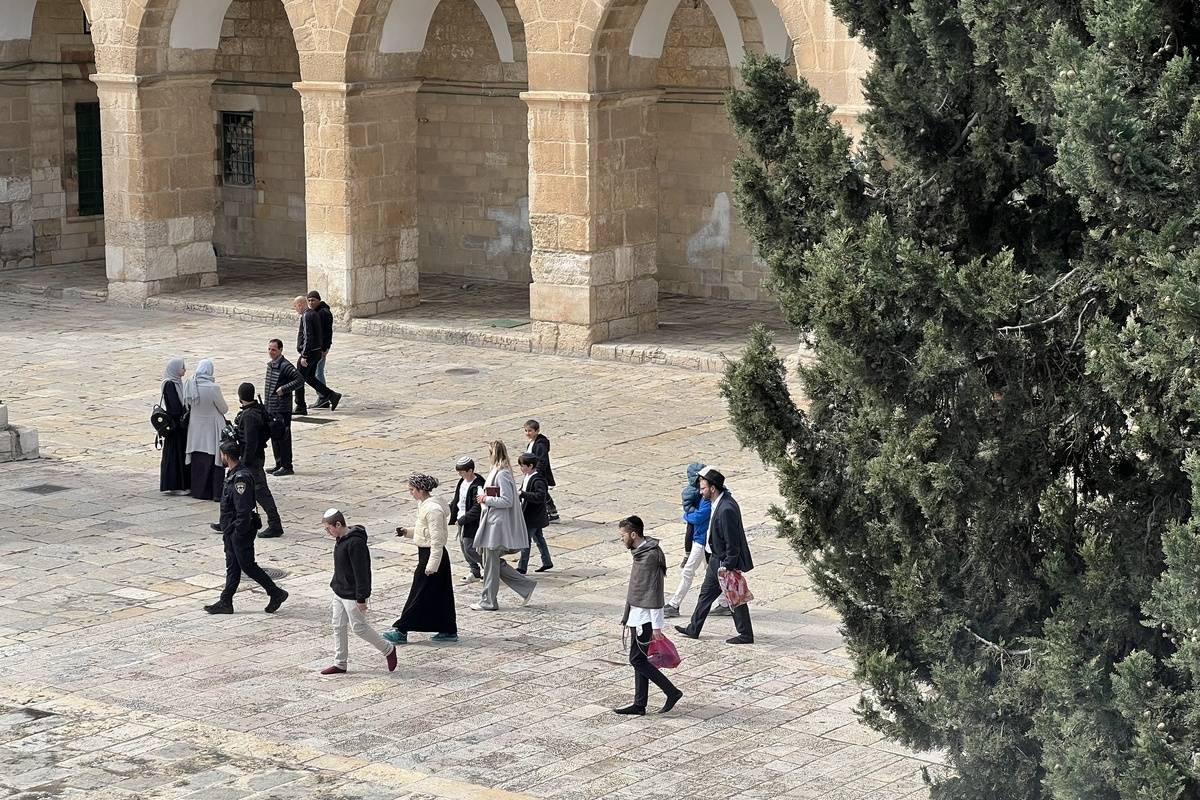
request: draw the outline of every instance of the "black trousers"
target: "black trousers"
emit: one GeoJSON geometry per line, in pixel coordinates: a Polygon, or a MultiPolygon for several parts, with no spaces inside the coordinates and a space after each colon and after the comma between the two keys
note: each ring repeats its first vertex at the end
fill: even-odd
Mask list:
{"type": "MultiPolygon", "coordinates": [[[[316,368],[322,357],[320,350],[309,354],[303,354],[302,358],[307,360],[307,366],[302,366],[298,359],[296,366],[298,371],[304,379],[305,383],[314,388],[318,395],[318,399],[325,398],[334,392],[316,377],[316,368]]],[[[307,408],[303,383],[295,391],[295,403],[297,408],[307,408]]]]}
{"type": "Polygon", "coordinates": [[[281,420],[280,424],[271,426],[271,440],[272,450],[276,466],[291,469],[293,465],[292,438],[291,429],[292,418],[290,405],[287,413],[275,413],[277,417],[281,420]]]}
{"type": "Polygon", "coordinates": [[[242,573],[261,585],[271,598],[279,592],[279,588],[256,562],[254,550],[255,535],[237,536],[227,534],[223,536],[226,567],[226,583],[221,595],[222,602],[231,604],[240,583],[242,573]]]}
{"type": "Polygon", "coordinates": [[[674,694],[677,690],[671,681],[656,667],[649,662],[647,655],[647,649],[653,634],[652,625],[647,622],[632,637],[629,656],[629,661],[635,672],[635,688],[634,705],[643,708],[647,706],[649,682],[653,682],[666,695],[674,694]]]}
{"type": "Polygon", "coordinates": [[[246,463],[245,465],[252,475],[254,484],[256,502],[263,510],[267,517],[267,524],[271,527],[281,527],[281,520],[279,512],[268,484],[263,461],[259,461],[255,463],[246,463]]]}
{"type": "MultiPolygon", "coordinates": [[[[722,593],[718,581],[719,559],[709,557],[706,571],[694,612],[687,627],[690,634],[696,636],[700,634],[712,605],[722,593]]],[[[743,604],[732,609],[732,615],[737,633],[752,640],[754,636],[748,604],[743,604]]]]}

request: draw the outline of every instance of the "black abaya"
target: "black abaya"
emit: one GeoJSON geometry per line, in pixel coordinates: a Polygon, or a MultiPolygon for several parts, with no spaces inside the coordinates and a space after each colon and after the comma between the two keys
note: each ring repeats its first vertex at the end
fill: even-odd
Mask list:
{"type": "Polygon", "coordinates": [[[184,420],[185,410],[174,383],[169,381],[164,383],[162,394],[165,410],[176,422],[175,429],[163,438],[160,467],[160,492],[190,490],[191,472],[186,462],[187,427],[184,420]]]}

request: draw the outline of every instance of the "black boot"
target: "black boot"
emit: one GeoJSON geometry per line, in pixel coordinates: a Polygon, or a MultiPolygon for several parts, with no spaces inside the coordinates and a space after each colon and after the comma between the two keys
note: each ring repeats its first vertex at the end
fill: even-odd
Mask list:
{"type": "Polygon", "coordinates": [[[645,715],[645,706],[630,705],[629,706],[617,709],[614,709],[614,713],[621,715],[636,715],[641,716],[645,715]]]}

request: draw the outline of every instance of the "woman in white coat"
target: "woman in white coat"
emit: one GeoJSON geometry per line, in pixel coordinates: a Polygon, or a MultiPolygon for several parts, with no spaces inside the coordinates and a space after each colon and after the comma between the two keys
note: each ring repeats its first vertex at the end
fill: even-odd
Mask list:
{"type": "Polygon", "coordinates": [[[410,494],[418,503],[418,514],[415,529],[397,528],[398,535],[412,538],[418,549],[418,558],[408,599],[401,615],[382,636],[394,644],[407,643],[409,631],[434,632],[432,640],[436,642],[458,642],[454,593],[451,575],[450,560],[445,548],[448,537],[448,520],[449,509],[444,498],[434,492],[439,483],[435,477],[415,472],[407,481],[410,494]]]}
{"type": "Polygon", "coordinates": [[[186,447],[191,479],[191,496],[201,499],[220,501],[223,486],[224,470],[217,457],[222,431],[226,423],[225,415],[228,411],[228,407],[214,378],[213,362],[209,359],[202,359],[199,363],[191,379],[184,385],[184,401],[190,410],[186,447]]]}
{"type": "Polygon", "coordinates": [[[477,501],[481,508],[481,517],[474,544],[482,562],[483,586],[480,602],[469,607],[473,610],[498,611],[498,591],[501,580],[520,597],[522,606],[527,605],[536,586],[536,580],[520,573],[503,559],[504,555],[516,553],[529,547],[529,537],[516,491],[516,486],[506,447],[502,441],[496,440],[489,444],[491,468],[477,501]]]}

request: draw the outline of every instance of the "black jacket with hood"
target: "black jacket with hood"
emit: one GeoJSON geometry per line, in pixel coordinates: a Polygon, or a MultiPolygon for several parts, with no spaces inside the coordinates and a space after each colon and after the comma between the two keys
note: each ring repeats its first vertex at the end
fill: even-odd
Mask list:
{"type": "Polygon", "coordinates": [[[371,560],[365,527],[357,524],[349,528],[347,533],[337,540],[334,549],[334,573],[330,584],[331,588],[338,597],[366,603],[371,593],[371,560]]]}
{"type": "Polygon", "coordinates": [[[332,345],[334,330],[334,318],[330,307],[325,301],[320,301],[315,311],[317,317],[321,340],[323,345],[322,350],[330,350],[332,345]]]}

